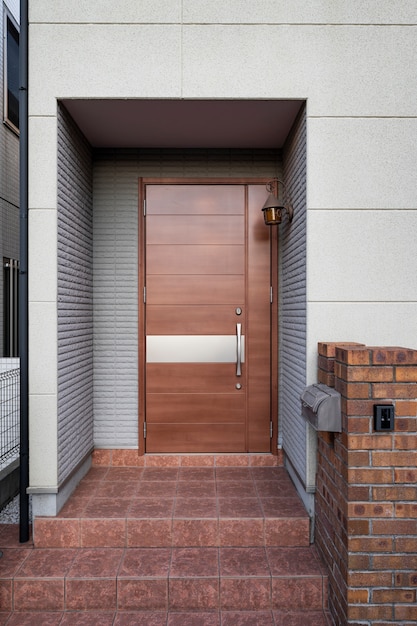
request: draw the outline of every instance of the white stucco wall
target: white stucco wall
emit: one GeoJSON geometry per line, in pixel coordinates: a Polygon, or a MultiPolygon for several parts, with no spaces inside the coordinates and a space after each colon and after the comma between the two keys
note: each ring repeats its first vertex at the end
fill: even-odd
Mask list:
{"type": "Polygon", "coordinates": [[[56,437],[56,348],[56,237],[53,233],[56,216],[56,98],[148,98],[307,99],[307,339],[308,380],[315,380],[317,341],[346,340],[417,347],[417,298],[416,247],[412,238],[416,230],[415,166],[417,154],[417,68],[416,64],[417,4],[414,0],[300,0],[296,1],[194,0],[113,1],[107,0],[39,0],[30,3],[30,78],[29,83],[30,143],[30,264],[42,253],[43,275],[33,270],[30,275],[31,420],[38,420],[31,442],[31,479],[36,484],[48,484],[56,475],[56,459],[37,452],[35,441],[37,428],[53,447],[56,437]]]}

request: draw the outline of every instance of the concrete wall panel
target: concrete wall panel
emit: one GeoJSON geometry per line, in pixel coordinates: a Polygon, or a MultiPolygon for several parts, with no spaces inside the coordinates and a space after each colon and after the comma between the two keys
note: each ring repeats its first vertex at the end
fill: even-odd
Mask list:
{"type": "Polygon", "coordinates": [[[139,0],[118,0],[97,0],[93,1],[77,0],[37,0],[36,3],[29,2],[30,22],[41,23],[113,23],[117,24],[130,23],[178,23],[181,18],[181,0],[139,0]]]}

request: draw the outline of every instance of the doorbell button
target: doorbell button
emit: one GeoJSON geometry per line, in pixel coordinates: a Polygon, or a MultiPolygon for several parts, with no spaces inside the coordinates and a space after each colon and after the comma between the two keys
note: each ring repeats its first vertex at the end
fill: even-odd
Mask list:
{"type": "Polygon", "coordinates": [[[238,307],[235,309],[236,315],[241,315],[242,311],[243,310],[239,307],[238,307]]]}
{"type": "Polygon", "coordinates": [[[238,382],[235,386],[237,390],[240,390],[242,387],[243,386],[239,383],[238,382]]]}

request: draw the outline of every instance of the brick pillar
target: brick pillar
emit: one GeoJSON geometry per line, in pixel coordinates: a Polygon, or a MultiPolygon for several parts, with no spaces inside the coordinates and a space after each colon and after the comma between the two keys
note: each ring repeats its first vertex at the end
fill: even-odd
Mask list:
{"type": "Polygon", "coordinates": [[[417,585],[417,425],[417,351],[402,348],[370,347],[356,345],[321,343],[319,347],[319,380],[335,386],[342,396],[342,433],[318,433],[318,464],[316,506],[316,544],[329,569],[329,602],[336,624],[411,624],[417,621],[416,589],[417,585]],[[395,427],[393,431],[375,432],[373,421],[373,404],[393,403],[395,410],[395,427]]]}

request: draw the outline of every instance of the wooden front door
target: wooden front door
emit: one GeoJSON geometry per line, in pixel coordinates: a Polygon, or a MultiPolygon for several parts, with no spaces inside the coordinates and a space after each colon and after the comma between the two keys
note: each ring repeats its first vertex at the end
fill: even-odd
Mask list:
{"type": "Polygon", "coordinates": [[[261,209],[266,196],[265,184],[206,184],[143,181],[143,190],[145,203],[143,277],[144,284],[143,327],[144,334],[143,349],[145,397],[143,402],[145,447],[147,452],[270,452],[271,316],[270,229],[264,225],[261,209]]]}

